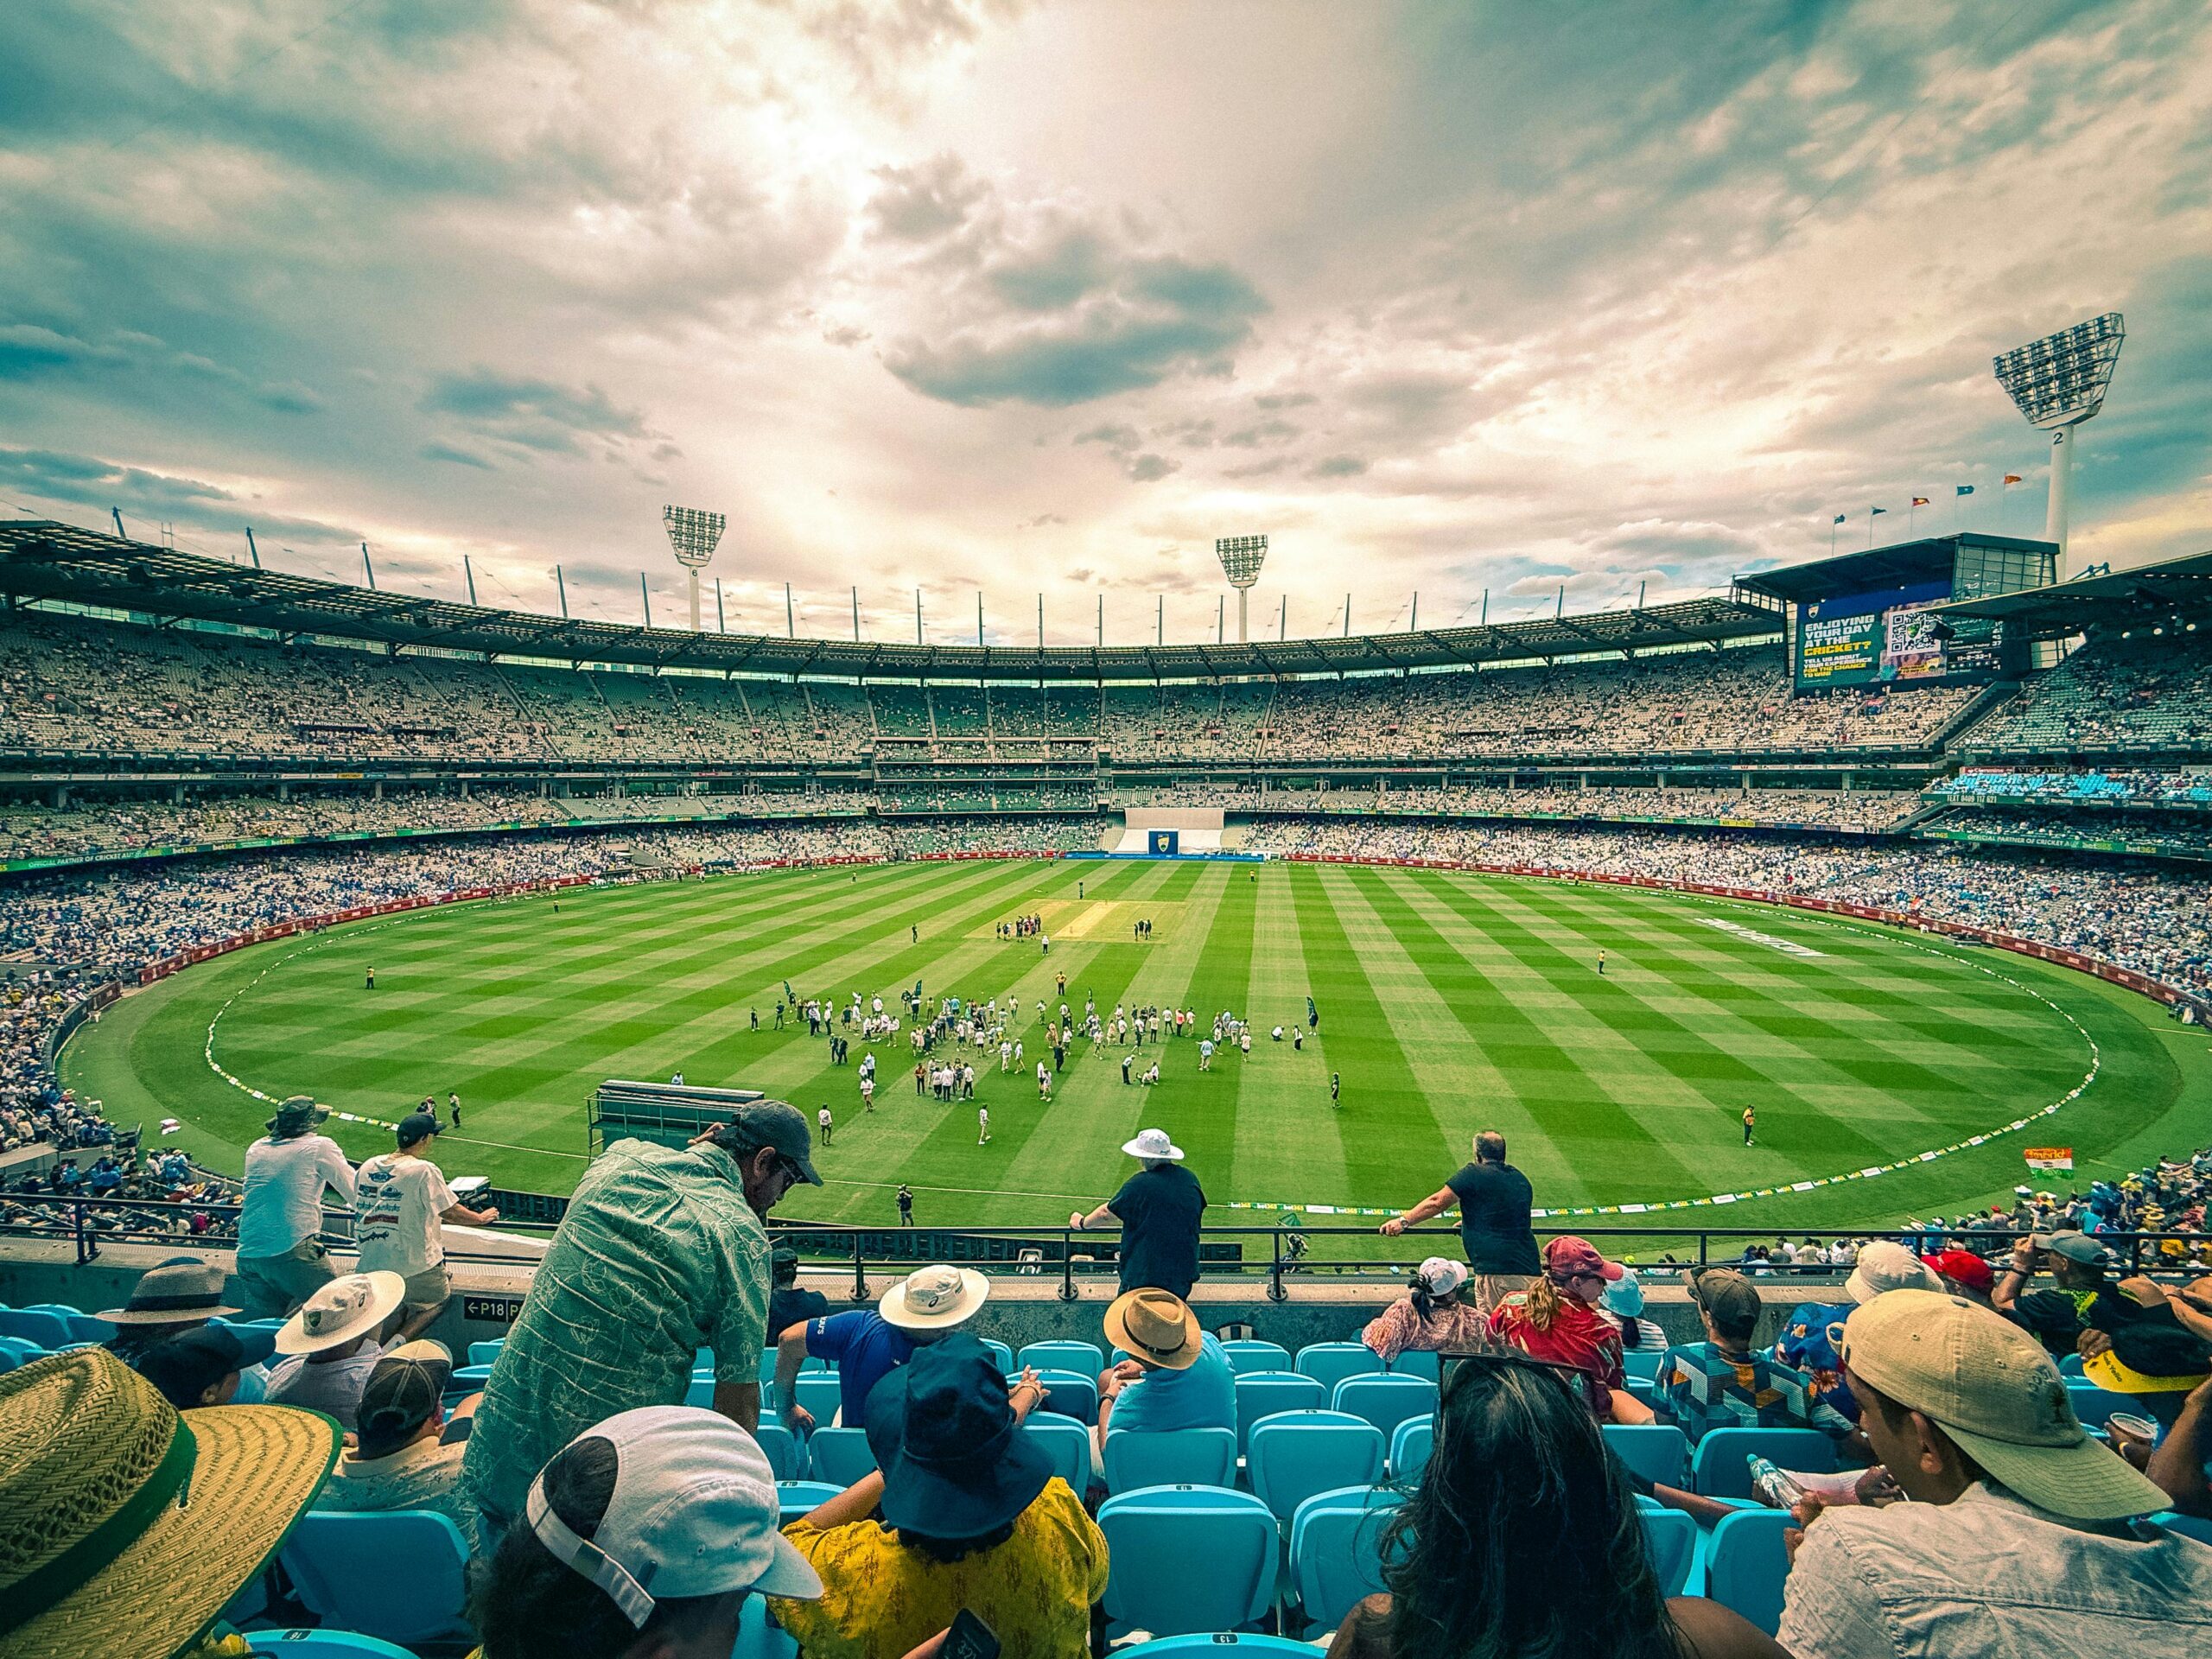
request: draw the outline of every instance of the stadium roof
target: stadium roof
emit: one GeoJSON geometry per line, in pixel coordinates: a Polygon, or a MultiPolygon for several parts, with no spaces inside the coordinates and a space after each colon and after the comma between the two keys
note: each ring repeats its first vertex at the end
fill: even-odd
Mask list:
{"type": "Polygon", "coordinates": [[[1949,603],[1931,608],[1931,615],[2002,620],[2017,637],[2035,640],[2059,639],[2102,626],[2127,627],[2147,625],[2179,613],[2202,614],[2212,609],[2212,552],[2204,552],[2113,573],[2079,576],[2055,585],[1949,603]]]}
{"type": "Polygon", "coordinates": [[[1737,577],[1737,588],[1786,601],[1808,603],[1829,597],[1872,593],[1922,582],[1950,579],[1959,548],[1967,545],[2034,552],[2056,552],[2056,543],[1976,532],[1963,532],[1948,536],[1923,538],[1737,577]]]}
{"type": "Polygon", "coordinates": [[[251,568],[48,521],[0,522],[0,593],[19,601],[53,601],[168,619],[186,618],[271,631],[284,637],[321,636],[474,653],[791,676],[904,679],[1133,680],[1262,677],[1391,670],[1644,651],[1779,635],[1783,620],[1770,607],[1714,597],[1635,610],[1542,618],[1469,628],[1239,644],[1065,647],[918,645],[658,629],[484,607],[251,568]]]}

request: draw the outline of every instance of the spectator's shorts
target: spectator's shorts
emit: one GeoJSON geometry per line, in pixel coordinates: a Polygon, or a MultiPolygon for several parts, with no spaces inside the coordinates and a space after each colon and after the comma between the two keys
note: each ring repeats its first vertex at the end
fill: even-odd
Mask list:
{"type": "Polygon", "coordinates": [[[1479,1274],[1470,1275],[1476,1306],[1486,1319],[1497,1306],[1512,1295],[1528,1290],[1534,1282],[1535,1275],[1479,1274]]]}
{"type": "Polygon", "coordinates": [[[451,1293],[450,1280],[446,1268],[442,1262],[419,1272],[406,1276],[404,1305],[408,1310],[418,1310],[437,1306],[449,1299],[451,1293]]]}
{"type": "Polygon", "coordinates": [[[323,1245],[315,1238],[308,1238],[279,1256],[238,1256],[235,1269],[242,1286],[242,1299],[245,1310],[255,1318],[289,1319],[315,1291],[336,1276],[323,1245]]]}

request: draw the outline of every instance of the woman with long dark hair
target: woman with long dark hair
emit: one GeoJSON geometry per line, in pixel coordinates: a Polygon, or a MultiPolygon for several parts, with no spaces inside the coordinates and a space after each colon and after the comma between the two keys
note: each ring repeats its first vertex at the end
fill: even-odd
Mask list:
{"type": "Polygon", "coordinates": [[[1460,1360],[1440,1397],[1434,1446],[1419,1485],[1387,1523],[1380,1543],[1389,1593],[1369,1597],[1347,1616],[1329,1651],[1331,1659],[1788,1659],[1783,1649],[1738,1615],[1708,1600],[1664,1597],[1651,1563],[1636,1503],[1569,1371],[1517,1354],[1460,1360]]]}

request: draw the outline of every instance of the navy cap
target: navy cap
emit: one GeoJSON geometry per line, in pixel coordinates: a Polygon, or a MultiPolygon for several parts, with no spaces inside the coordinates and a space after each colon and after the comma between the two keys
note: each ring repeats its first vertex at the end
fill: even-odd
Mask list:
{"type": "Polygon", "coordinates": [[[402,1147],[442,1133],[442,1125],[433,1114],[417,1111],[408,1114],[399,1121],[396,1127],[397,1141],[402,1147]]]}

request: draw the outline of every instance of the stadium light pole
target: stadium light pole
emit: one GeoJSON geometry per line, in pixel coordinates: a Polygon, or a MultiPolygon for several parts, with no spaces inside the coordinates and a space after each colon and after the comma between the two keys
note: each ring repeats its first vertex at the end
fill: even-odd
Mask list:
{"type": "Polygon", "coordinates": [[[252,567],[258,571],[262,567],[251,526],[246,526],[245,533],[252,567]]]}
{"type": "Polygon", "coordinates": [[[700,570],[708,563],[717,547],[727,520],[721,512],[664,505],[664,523],[676,560],[688,570],[690,629],[695,632],[702,632],[700,570]]]}
{"type": "Polygon", "coordinates": [[[855,643],[861,640],[860,623],[860,615],[857,600],[857,588],[855,584],[852,588],[852,611],[853,637],[855,643]]]}
{"type": "Polygon", "coordinates": [[[2024,416],[2033,427],[2051,431],[2052,448],[2044,539],[2057,544],[2060,578],[2067,576],[2068,500],[2073,429],[2094,416],[2101,407],[2126,334],[2121,314],[2107,313],[2016,348],[1993,359],[1993,373],[2024,416]]]}
{"type": "Polygon", "coordinates": [[[1255,585],[1268,550],[1268,537],[1265,535],[1217,538],[1214,548],[1230,586],[1240,594],[1240,644],[1249,643],[1249,591],[1255,585]]]}
{"type": "Polygon", "coordinates": [[[565,594],[565,581],[561,565],[557,562],[555,569],[561,613],[564,620],[568,619],[569,614],[565,594]]]}
{"type": "Polygon", "coordinates": [[[473,575],[473,569],[468,554],[464,553],[464,568],[465,583],[469,604],[473,608],[478,604],[473,575]]]}
{"type": "Polygon", "coordinates": [[[718,575],[715,580],[715,587],[716,603],[718,632],[727,633],[727,626],[723,594],[718,575]]]}

